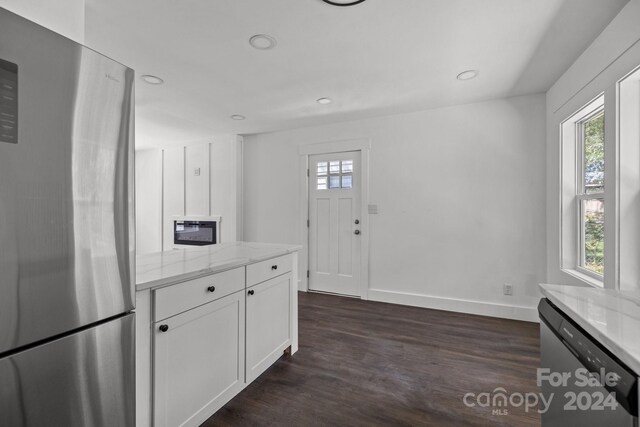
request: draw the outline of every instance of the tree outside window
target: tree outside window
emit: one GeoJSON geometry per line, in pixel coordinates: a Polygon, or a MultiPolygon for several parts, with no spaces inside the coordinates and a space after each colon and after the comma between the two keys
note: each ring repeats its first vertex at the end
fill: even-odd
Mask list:
{"type": "Polygon", "coordinates": [[[580,149],[582,156],[582,184],[579,188],[578,195],[580,209],[580,257],[578,265],[582,268],[602,276],[604,272],[604,171],[605,164],[604,153],[604,138],[605,134],[604,119],[604,112],[600,110],[579,123],[580,149]]]}

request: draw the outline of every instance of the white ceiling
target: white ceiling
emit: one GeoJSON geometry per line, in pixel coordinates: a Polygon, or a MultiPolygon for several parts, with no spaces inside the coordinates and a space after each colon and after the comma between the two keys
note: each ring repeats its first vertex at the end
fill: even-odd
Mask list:
{"type": "Polygon", "coordinates": [[[136,81],[136,148],[186,143],[228,133],[249,134],[407,112],[502,97],[546,91],[629,0],[369,0],[352,7],[334,7],[316,0],[86,0],[85,44],[135,69],[137,75],[154,74],[166,80],[160,87],[136,81]],[[277,48],[267,51],[254,50],[247,42],[250,37],[261,32],[277,38],[277,48]],[[469,81],[456,81],[456,75],[466,69],[480,69],[480,77],[469,81]],[[322,96],[334,99],[331,105],[319,105],[315,101],[322,96]],[[234,113],[248,117],[243,122],[229,119],[234,113]]]}

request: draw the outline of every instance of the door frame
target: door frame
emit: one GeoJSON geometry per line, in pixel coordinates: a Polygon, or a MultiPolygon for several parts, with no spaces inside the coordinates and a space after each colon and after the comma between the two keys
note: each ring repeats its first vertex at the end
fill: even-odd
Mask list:
{"type": "Polygon", "coordinates": [[[298,290],[307,292],[309,288],[309,280],[306,273],[309,268],[309,229],[307,223],[309,216],[309,179],[308,172],[310,155],[355,151],[361,151],[361,250],[360,275],[361,279],[359,293],[360,299],[368,300],[369,278],[369,246],[370,242],[369,235],[370,230],[368,209],[369,201],[369,162],[371,146],[371,140],[367,138],[352,139],[332,141],[299,145],[299,175],[300,191],[299,227],[302,238],[303,249],[300,259],[302,263],[300,271],[303,276],[299,279],[298,290]]]}

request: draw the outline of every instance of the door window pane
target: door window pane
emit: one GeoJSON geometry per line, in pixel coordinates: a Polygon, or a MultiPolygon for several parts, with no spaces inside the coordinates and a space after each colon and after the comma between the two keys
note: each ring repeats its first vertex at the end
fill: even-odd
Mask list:
{"type": "Polygon", "coordinates": [[[350,175],[343,175],[342,178],[342,183],[341,187],[344,188],[348,189],[352,188],[352,176],[350,175]]]}
{"type": "Polygon", "coordinates": [[[588,120],[583,125],[584,151],[584,188],[586,194],[600,193],[604,191],[604,130],[604,114],[600,114],[588,120]]]}
{"type": "Polygon", "coordinates": [[[327,175],[328,170],[328,166],[327,162],[319,162],[317,165],[317,174],[318,176],[327,175]]]}
{"type": "Polygon", "coordinates": [[[329,162],[330,166],[329,167],[331,175],[332,174],[339,174],[340,172],[340,161],[331,161],[329,162]]]}
{"type": "Polygon", "coordinates": [[[351,174],[353,171],[353,160],[346,160],[342,161],[342,167],[341,172],[344,174],[351,174]]]}
{"type": "Polygon", "coordinates": [[[318,177],[317,180],[317,189],[320,190],[326,190],[327,188],[327,178],[326,176],[324,177],[318,177]]]}
{"type": "Polygon", "coordinates": [[[338,175],[332,175],[328,178],[330,179],[329,184],[329,188],[331,189],[340,188],[340,176],[338,175]]]}
{"type": "Polygon", "coordinates": [[[582,208],[583,234],[584,268],[595,272],[602,275],[604,271],[604,199],[588,199],[582,201],[582,208]]]}

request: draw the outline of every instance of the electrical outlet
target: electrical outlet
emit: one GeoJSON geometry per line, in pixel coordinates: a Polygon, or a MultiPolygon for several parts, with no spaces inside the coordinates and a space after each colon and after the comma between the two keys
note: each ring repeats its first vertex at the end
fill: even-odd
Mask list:
{"type": "Polygon", "coordinates": [[[503,294],[506,295],[513,295],[513,285],[509,283],[504,283],[503,286],[503,294]]]}

